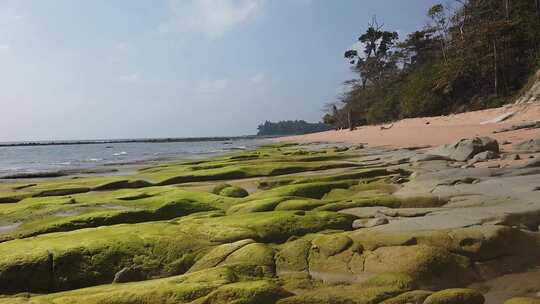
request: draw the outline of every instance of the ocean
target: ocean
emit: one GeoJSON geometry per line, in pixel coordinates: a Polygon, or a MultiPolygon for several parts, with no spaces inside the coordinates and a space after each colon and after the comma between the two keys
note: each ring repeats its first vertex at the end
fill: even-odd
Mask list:
{"type": "Polygon", "coordinates": [[[72,143],[65,145],[61,144],[47,145],[22,145],[8,146],[10,145],[0,146],[0,178],[12,177],[24,174],[29,174],[64,171],[74,171],[107,166],[135,164],[153,161],[188,160],[218,155],[237,150],[252,149],[264,143],[264,139],[249,138],[241,139],[205,140],[197,141],[147,142],[149,141],[89,143],[80,144],[72,143]]]}

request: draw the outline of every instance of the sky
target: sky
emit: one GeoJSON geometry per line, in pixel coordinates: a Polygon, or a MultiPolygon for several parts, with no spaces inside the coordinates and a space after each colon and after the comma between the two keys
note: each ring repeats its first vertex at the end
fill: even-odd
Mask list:
{"type": "Polygon", "coordinates": [[[0,141],[168,137],[223,136],[255,134],[257,125],[267,120],[302,119],[313,122],[320,121],[324,104],[334,101],[343,88],[342,82],[355,77],[343,57],[344,51],[351,48],[374,14],[386,30],[398,31],[401,38],[427,23],[426,10],[438,1],[425,0],[128,0],[0,0],[0,141]]]}

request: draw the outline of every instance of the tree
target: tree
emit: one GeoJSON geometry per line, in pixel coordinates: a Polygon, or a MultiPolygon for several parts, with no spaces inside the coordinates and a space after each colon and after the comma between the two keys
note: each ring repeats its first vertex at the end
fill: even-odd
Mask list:
{"type": "Polygon", "coordinates": [[[391,50],[398,38],[397,32],[382,31],[383,25],[378,24],[374,17],[365,33],[360,36],[358,40],[363,46],[364,49],[363,54],[359,54],[357,50],[348,50],[344,53],[344,57],[354,66],[353,68],[360,76],[362,87],[365,88],[368,82],[375,85],[380,85],[384,80],[388,73],[395,69],[395,59],[391,50]]]}
{"type": "Polygon", "coordinates": [[[328,125],[323,123],[309,123],[303,120],[290,120],[286,121],[273,122],[267,121],[266,122],[258,126],[258,135],[262,136],[275,135],[287,135],[304,134],[316,132],[326,131],[332,128],[328,125]]]}
{"type": "Polygon", "coordinates": [[[439,36],[438,42],[440,42],[441,50],[443,57],[444,61],[447,62],[447,46],[446,42],[447,38],[450,21],[447,15],[447,9],[441,4],[437,4],[433,6],[428,10],[428,16],[432,19],[433,25],[432,23],[432,28],[439,36]]]}
{"type": "Polygon", "coordinates": [[[358,40],[362,50],[347,50],[344,55],[358,74],[358,78],[345,82],[348,90],[338,97],[337,108],[330,109],[324,119],[342,127],[347,126],[349,112],[351,124],[376,123],[400,118],[427,115],[438,115],[453,112],[471,110],[500,105],[512,101],[540,66],[540,0],[456,0],[451,3],[447,0],[447,5],[438,4],[431,7],[427,13],[431,21],[422,28],[409,34],[403,41],[399,41],[397,33],[385,30],[373,19],[358,40]]]}

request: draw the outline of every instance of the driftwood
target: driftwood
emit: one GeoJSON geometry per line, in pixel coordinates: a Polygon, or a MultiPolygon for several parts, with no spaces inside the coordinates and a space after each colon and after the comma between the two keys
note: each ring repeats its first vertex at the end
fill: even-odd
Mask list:
{"type": "Polygon", "coordinates": [[[380,126],[380,130],[387,130],[392,128],[394,124],[392,124],[388,126],[380,126]]]}
{"type": "Polygon", "coordinates": [[[527,122],[514,125],[513,125],[509,127],[503,128],[499,130],[493,131],[493,133],[500,133],[518,130],[523,129],[531,129],[540,128],[540,121],[534,121],[532,122],[527,122]]]}

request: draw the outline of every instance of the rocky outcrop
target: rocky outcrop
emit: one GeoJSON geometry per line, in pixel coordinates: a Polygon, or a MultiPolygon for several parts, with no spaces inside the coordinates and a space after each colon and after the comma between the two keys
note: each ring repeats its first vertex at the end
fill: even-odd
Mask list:
{"type": "MultiPolygon", "coordinates": [[[[43,304],[47,303],[124,304],[182,303],[205,304],[245,303],[282,304],[310,303],[319,304],[343,303],[360,304],[482,304],[485,298],[479,293],[489,289],[485,283],[528,270],[540,261],[540,211],[538,195],[540,168],[459,168],[463,161],[482,161],[497,157],[498,143],[490,138],[471,138],[438,148],[446,156],[426,155],[419,150],[351,149],[335,149],[330,146],[270,146],[232,156],[147,168],[140,175],[154,174],[157,180],[168,180],[180,176],[190,176],[191,184],[180,186],[160,186],[132,189],[117,179],[74,179],[28,185],[1,184],[6,195],[25,194],[17,203],[2,205],[0,212],[0,236],[9,237],[0,244],[0,303],[43,304]],[[35,197],[42,191],[86,186],[94,190],[98,185],[117,185],[127,189],[74,193],[67,196],[35,197]],[[252,192],[236,195],[237,187],[230,185],[241,185],[252,192]],[[243,180],[231,179],[229,172],[243,172],[243,180]]],[[[499,304],[512,297],[535,295],[537,285],[530,283],[517,292],[501,297],[499,304]]],[[[536,303],[517,297],[509,303],[536,303]]],[[[484,294],[489,303],[493,298],[489,291],[484,294]]],[[[128,181],[143,180],[137,177],[128,181]]]]}
{"type": "Polygon", "coordinates": [[[378,217],[380,218],[366,219],[359,219],[354,221],[352,225],[354,229],[363,228],[368,228],[386,224],[389,223],[389,219],[382,217],[378,217]]]}
{"type": "Polygon", "coordinates": [[[469,138],[457,140],[456,142],[449,144],[443,145],[429,151],[428,154],[446,157],[453,160],[460,161],[465,161],[469,160],[479,153],[487,151],[492,151],[490,152],[499,154],[499,146],[498,142],[494,139],[489,137],[476,137],[472,138],[469,138]]]}
{"type": "Polygon", "coordinates": [[[520,152],[533,153],[540,152],[540,137],[539,137],[535,139],[532,139],[516,144],[514,148],[518,151],[520,152]]]}

